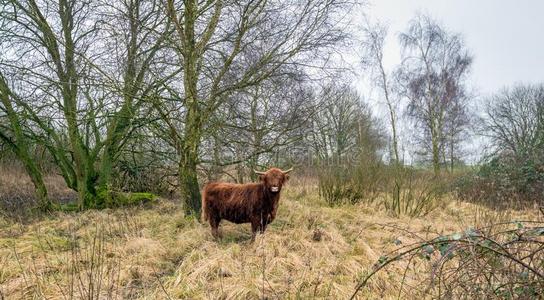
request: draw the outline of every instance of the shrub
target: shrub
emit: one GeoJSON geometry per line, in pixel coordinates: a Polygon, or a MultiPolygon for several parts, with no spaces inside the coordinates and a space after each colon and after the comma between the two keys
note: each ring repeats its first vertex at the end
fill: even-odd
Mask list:
{"type": "Polygon", "coordinates": [[[368,163],[354,166],[345,165],[322,168],[318,174],[319,182],[319,195],[331,206],[346,204],[355,204],[363,201],[370,203],[381,197],[386,210],[395,216],[406,215],[413,217],[424,216],[438,206],[449,189],[444,179],[438,178],[425,171],[417,171],[408,167],[389,166],[378,163],[368,163]]]}
{"type": "Polygon", "coordinates": [[[319,183],[318,184],[320,196],[331,206],[345,204],[354,204],[363,201],[372,202],[383,188],[383,181],[385,180],[383,168],[386,167],[379,163],[370,163],[360,164],[355,166],[343,165],[324,167],[323,166],[318,174],[319,183]]]}
{"type": "Polygon", "coordinates": [[[116,175],[114,179],[113,186],[116,189],[127,192],[150,192],[161,195],[166,196],[170,194],[171,187],[167,181],[168,175],[165,167],[163,166],[146,165],[133,163],[126,161],[122,161],[116,170],[116,175]]]}
{"type": "Polygon", "coordinates": [[[543,204],[544,199],[544,170],[538,160],[527,156],[516,157],[512,156],[498,156],[481,165],[478,171],[466,175],[458,179],[456,183],[456,191],[459,198],[466,201],[481,203],[496,208],[512,207],[517,208],[538,203],[543,204]]]}
{"type": "Polygon", "coordinates": [[[386,210],[395,216],[406,215],[412,217],[424,216],[437,207],[448,190],[445,181],[425,172],[417,172],[409,168],[399,168],[392,174],[395,178],[388,191],[389,195],[384,202],[386,210]]]}
{"type": "Polygon", "coordinates": [[[354,183],[352,176],[348,170],[341,170],[338,168],[330,168],[319,173],[319,195],[324,198],[328,205],[331,206],[347,203],[358,203],[363,197],[361,185],[355,184],[354,183]]]}

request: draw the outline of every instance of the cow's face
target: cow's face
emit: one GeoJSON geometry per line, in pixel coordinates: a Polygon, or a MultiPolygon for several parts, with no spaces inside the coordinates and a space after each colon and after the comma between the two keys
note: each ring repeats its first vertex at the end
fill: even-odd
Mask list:
{"type": "Polygon", "coordinates": [[[284,183],[289,179],[289,175],[285,173],[281,170],[276,168],[271,168],[263,174],[260,175],[260,179],[268,190],[273,193],[279,193],[281,190],[284,183]]]}

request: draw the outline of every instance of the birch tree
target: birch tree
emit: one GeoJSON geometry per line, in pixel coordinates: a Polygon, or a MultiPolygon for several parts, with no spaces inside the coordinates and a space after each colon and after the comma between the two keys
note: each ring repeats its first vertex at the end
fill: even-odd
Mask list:
{"type": "Polygon", "coordinates": [[[387,27],[379,23],[374,25],[368,24],[364,30],[363,53],[363,66],[371,72],[370,76],[372,84],[378,88],[387,107],[388,113],[388,117],[392,138],[392,144],[393,160],[394,164],[400,164],[397,124],[397,116],[398,102],[394,94],[393,88],[392,75],[386,69],[384,65],[384,53],[385,39],[387,35],[387,27]]]}
{"type": "Polygon", "coordinates": [[[402,87],[403,94],[408,100],[408,114],[420,129],[422,141],[430,150],[430,155],[433,169],[437,176],[440,172],[443,149],[442,144],[446,137],[446,121],[449,115],[455,111],[448,108],[454,107],[455,102],[460,101],[465,90],[465,80],[472,62],[472,58],[465,47],[460,35],[448,32],[428,16],[419,15],[411,21],[407,30],[399,36],[403,52],[403,60],[397,74],[399,82],[402,87]]]}

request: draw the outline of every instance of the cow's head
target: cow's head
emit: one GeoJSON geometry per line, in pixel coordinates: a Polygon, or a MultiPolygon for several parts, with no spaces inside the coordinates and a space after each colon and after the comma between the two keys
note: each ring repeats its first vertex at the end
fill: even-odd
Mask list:
{"type": "Polygon", "coordinates": [[[288,169],[290,170],[283,171],[277,168],[272,168],[264,172],[254,170],[255,173],[258,174],[260,179],[268,190],[273,193],[277,193],[280,192],[283,185],[289,178],[288,172],[292,172],[293,168],[288,169]]]}

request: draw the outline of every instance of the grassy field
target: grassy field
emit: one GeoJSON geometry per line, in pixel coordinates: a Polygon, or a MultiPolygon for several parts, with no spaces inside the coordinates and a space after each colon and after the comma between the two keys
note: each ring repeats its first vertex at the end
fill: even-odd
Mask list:
{"type": "MultiPolygon", "coordinates": [[[[385,213],[380,203],[328,207],[319,197],[313,184],[294,183],[286,188],[282,195],[278,216],[264,235],[259,235],[254,243],[250,243],[250,224],[240,225],[221,223],[225,238],[219,242],[213,241],[208,227],[193,219],[183,217],[179,203],[164,199],[146,206],[74,213],[58,212],[24,221],[6,217],[0,218],[0,299],[69,299],[74,298],[97,299],[266,299],[350,298],[359,280],[372,269],[383,254],[421,238],[430,238],[493,222],[520,219],[542,220],[537,211],[493,212],[486,208],[449,199],[428,215],[420,218],[394,218],[385,213]]],[[[361,299],[396,298],[405,265],[400,263],[376,274],[357,296],[361,299]]],[[[429,270],[421,269],[422,275],[429,270]]]]}

